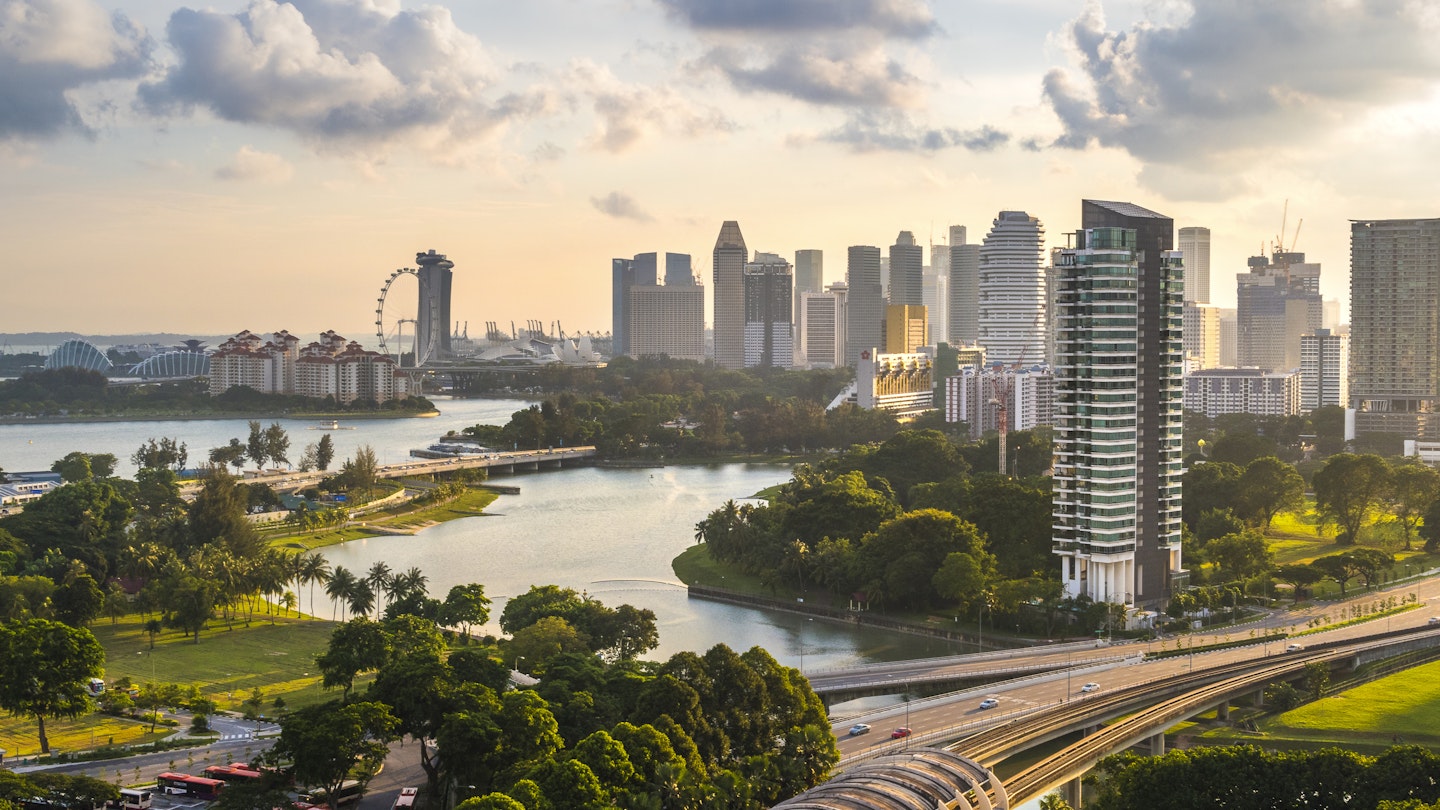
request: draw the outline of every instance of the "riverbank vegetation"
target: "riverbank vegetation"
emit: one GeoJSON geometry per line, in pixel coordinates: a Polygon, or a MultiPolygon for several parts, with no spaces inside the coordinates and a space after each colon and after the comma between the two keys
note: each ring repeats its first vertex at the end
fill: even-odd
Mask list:
{"type": "Polygon", "coordinates": [[[342,404],[329,397],[323,400],[290,395],[262,394],[242,385],[213,398],[204,379],[112,385],[102,373],[74,368],[27,371],[17,379],[0,381],[0,416],[26,418],[145,417],[267,415],[315,416],[332,415],[413,415],[434,413],[435,405],[423,397],[415,396],[378,404],[367,399],[342,404]]]}

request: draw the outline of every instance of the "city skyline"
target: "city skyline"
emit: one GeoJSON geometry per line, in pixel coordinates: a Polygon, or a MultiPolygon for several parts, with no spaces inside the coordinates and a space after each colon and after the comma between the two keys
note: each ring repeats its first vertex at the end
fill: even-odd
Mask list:
{"type": "Polygon", "coordinates": [[[7,331],[230,333],[256,320],[363,335],[379,286],[417,251],[435,249],[455,262],[452,321],[558,320],[572,331],[608,329],[609,260],[659,246],[705,258],[721,221],[738,220],[752,248],[793,259],[796,249],[819,249],[833,257],[823,284],[840,281],[849,245],[888,245],[901,229],[939,245],[952,224],[978,235],[1000,210],[1027,210],[1057,236],[1078,229],[1074,203],[1083,198],[1129,200],[1212,230],[1211,302],[1233,306],[1235,274],[1277,235],[1288,198],[1287,247],[1302,217],[1298,249],[1329,268],[1321,292],[1348,300],[1349,220],[1429,217],[1439,61],[1427,49],[1440,21],[1422,8],[1367,2],[1289,4],[1101,2],[1079,8],[1069,0],[975,3],[962,8],[913,0],[710,4],[691,0],[512,4],[370,0],[222,1],[205,8],[178,0],[3,0],[0,63],[17,80],[0,89],[0,233],[12,251],[5,289],[7,331]]]}

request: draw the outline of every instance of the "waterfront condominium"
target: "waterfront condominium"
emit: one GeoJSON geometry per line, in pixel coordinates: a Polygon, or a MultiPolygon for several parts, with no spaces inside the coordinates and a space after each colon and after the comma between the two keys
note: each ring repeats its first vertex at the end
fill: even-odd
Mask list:
{"type": "Polygon", "coordinates": [[[745,266],[743,279],[744,301],[744,367],[792,368],[794,360],[794,342],[792,291],[793,287],[792,266],[778,255],[756,251],[754,260],[745,266]]]}
{"type": "Polygon", "coordinates": [[[1440,439],[1440,304],[1440,218],[1423,219],[1359,220],[1351,222],[1351,311],[1349,400],[1355,412],[1354,432],[1358,435],[1382,433],[1429,441],[1440,439]]]}
{"type": "Polygon", "coordinates": [[[846,364],[855,368],[863,353],[885,345],[883,325],[885,303],[883,298],[880,274],[881,250],[876,246],[852,246],[848,248],[847,262],[848,310],[847,315],[846,364]]]}
{"type": "Polygon", "coordinates": [[[979,250],[978,344],[986,348],[988,362],[1006,365],[1043,361],[1046,341],[1045,274],[1043,268],[1044,227],[1038,219],[1020,211],[1001,211],[979,250]]]}
{"type": "Polygon", "coordinates": [[[725,221],[717,238],[713,254],[713,311],[712,322],[715,363],[724,368],[737,369],[745,367],[744,356],[745,306],[744,278],[747,256],[747,248],[737,221],[725,221]]]}
{"type": "Polygon", "coordinates": [[[1060,264],[1055,382],[1054,550],[1060,556],[1062,581],[1068,595],[1162,610],[1173,588],[1182,587],[1180,511],[1182,434],[1182,272],[1178,253],[1172,250],[1173,220],[1130,203],[1085,200],[1082,204],[1082,228],[1058,257],[1060,264]]]}
{"type": "Polygon", "coordinates": [[[1179,228],[1177,240],[1178,246],[1183,258],[1185,273],[1185,303],[1210,304],[1210,258],[1211,236],[1209,227],[1192,227],[1179,228]]]}

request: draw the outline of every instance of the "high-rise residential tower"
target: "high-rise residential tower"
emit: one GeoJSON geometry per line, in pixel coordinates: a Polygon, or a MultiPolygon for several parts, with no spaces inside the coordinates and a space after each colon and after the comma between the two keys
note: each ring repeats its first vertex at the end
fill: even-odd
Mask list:
{"type": "Polygon", "coordinates": [[[1351,258],[1350,407],[1355,409],[1355,434],[1374,433],[1398,434],[1408,439],[1440,440],[1440,320],[1440,218],[1425,219],[1361,220],[1351,222],[1351,258]]]}
{"type": "Polygon", "coordinates": [[[792,368],[794,359],[794,343],[792,291],[793,287],[792,268],[789,263],[777,255],[757,251],[753,260],[744,267],[744,367],[792,368]]]}
{"type": "Polygon", "coordinates": [[[862,352],[885,346],[883,326],[885,304],[881,290],[880,271],[881,250],[876,246],[850,246],[847,252],[847,270],[848,302],[846,363],[853,368],[860,361],[862,352]]]}
{"type": "Polygon", "coordinates": [[[923,247],[917,243],[911,231],[900,231],[895,244],[891,246],[889,253],[890,278],[889,285],[889,303],[893,305],[906,305],[923,306],[923,247]]]}
{"type": "Polygon", "coordinates": [[[1173,589],[1182,586],[1180,514],[1182,463],[1182,269],[1173,245],[1173,220],[1130,203],[1085,200],[1082,204],[1082,230],[1073,235],[1072,246],[1061,252],[1055,397],[1054,540],[1066,592],[1072,596],[1085,595],[1095,600],[1162,609],[1173,589]]]}
{"type": "Polygon", "coordinates": [[[416,254],[419,285],[419,309],[416,326],[416,365],[420,366],[430,361],[449,356],[451,350],[450,329],[452,281],[454,264],[443,254],[438,254],[433,249],[416,254]]]}
{"type": "Polygon", "coordinates": [[[1185,303],[1210,304],[1210,229],[1206,227],[1183,227],[1178,230],[1178,247],[1182,254],[1185,270],[1185,303]]]}
{"type": "Polygon", "coordinates": [[[980,249],[978,323],[978,344],[985,347],[989,362],[1007,365],[1044,360],[1047,327],[1045,301],[1046,282],[1043,267],[1044,228],[1038,219],[1020,211],[1002,211],[995,220],[980,249]]]}
{"type": "Polygon", "coordinates": [[[629,344],[626,354],[632,357],[667,356],[672,358],[701,361],[705,360],[704,319],[704,288],[693,283],[688,284],[633,285],[628,288],[629,303],[627,333],[629,344]]]}
{"type": "Polygon", "coordinates": [[[715,245],[713,255],[713,311],[712,322],[715,363],[724,368],[737,369],[745,367],[744,354],[745,308],[744,277],[747,260],[747,249],[737,221],[725,221],[722,226],[715,245]]]}
{"type": "Polygon", "coordinates": [[[1349,407],[1349,383],[1348,379],[1349,341],[1348,336],[1334,333],[1323,328],[1301,338],[1300,395],[1300,411],[1306,413],[1321,407],[1332,406],[1349,407]]]}
{"type": "Polygon", "coordinates": [[[980,244],[967,244],[966,226],[953,226],[949,228],[950,243],[949,248],[950,255],[949,312],[947,335],[948,342],[955,346],[965,346],[976,345],[979,333],[978,319],[980,244]]]}
{"type": "MultiPolygon", "coordinates": [[[[1221,329],[1220,308],[1213,305],[1196,303],[1188,301],[1184,305],[1184,348],[1187,371],[1217,368],[1221,365],[1220,358],[1220,339],[1221,329]]],[[[1188,265],[1186,280],[1188,284],[1188,265]]]]}

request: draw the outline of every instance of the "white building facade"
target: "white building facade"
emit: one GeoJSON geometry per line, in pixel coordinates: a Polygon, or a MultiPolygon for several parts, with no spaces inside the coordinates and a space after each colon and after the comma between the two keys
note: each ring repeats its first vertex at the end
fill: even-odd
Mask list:
{"type": "Polygon", "coordinates": [[[1045,298],[1046,282],[1043,266],[1044,228],[1038,219],[1020,211],[1001,211],[979,250],[978,343],[986,348],[988,358],[993,362],[1008,365],[1043,361],[1047,329],[1045,298]]]}

